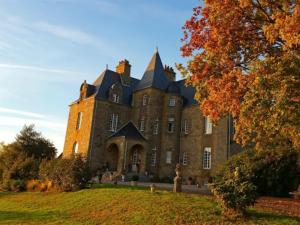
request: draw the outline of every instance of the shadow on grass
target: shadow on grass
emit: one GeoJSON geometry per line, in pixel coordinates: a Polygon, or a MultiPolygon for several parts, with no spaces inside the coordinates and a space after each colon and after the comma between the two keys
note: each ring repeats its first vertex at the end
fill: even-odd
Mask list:
{"type": "Polygon", "coordinates": [[[89,188],[94,189],[100,188],[107,189],[105,188],[114,189],[119,189],[136,190],[146,190],[150,189],[147,187],[133,186],[129,186],[120,184],[114,185],[116,184],[91,184],[89,188]]]}
{"type": "Polygon", "coordinates": [[[278,221],[291,220],[291,219],[300,224],[300,217],[292,216],[288,215],[276,214],[269,212],[263,212],[259,211],[249,210],[248,214],[248,218],[251,219],[271,220],[278,221]]]}
{"type": "Polygon", "coordinates": [[[55,217],[56,216],[55,213],[50,212],[38,211],[33,212],[17,211],[0,211],[0,223],[5,222],[10,222],[19,221],[17,222],[24,221],[33,221],[48,220],[55,217]]]}
{"type": "Polygon", "coordinates": [[[6,192],[8,191],[2,192],[0,190],[0,198],[3,197],[7,196],[11,196],[17,194],[17,192],[6,192]]]}

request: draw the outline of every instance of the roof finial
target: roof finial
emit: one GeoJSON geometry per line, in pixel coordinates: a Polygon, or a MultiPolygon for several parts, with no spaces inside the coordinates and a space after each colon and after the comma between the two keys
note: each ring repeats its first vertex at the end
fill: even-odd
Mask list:
{"type": "Polygon", "coordinates": [[[106,70],[108,70],[108,64],[106,64],[106,70]]]}
{"type": "Polygon", "coordinates": [[[156,53],[158,53],[158,47],[156,45],[155,52],[156,53]]]}

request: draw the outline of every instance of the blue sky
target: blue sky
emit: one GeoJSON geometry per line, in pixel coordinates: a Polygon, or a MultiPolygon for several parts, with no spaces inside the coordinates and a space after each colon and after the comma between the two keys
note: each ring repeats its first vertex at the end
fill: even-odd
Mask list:
{"type": "Polygon", "coordinates": [[[157,45],[163,62],[174,67],[174,62],[184,62],[180,55],[180,39],[182,35],[181,27],[192,14],[192,8],[200,3],[196,0],[72,0],[0,0],[0,141],[10,143],[24,124],[34,123],[44,136],[52,140],[58,149],[62,151],[68,116],[68,104],[78,97],[80,84],[86,79],[88,83],[92,83],[105,68],[107,63],[109,68],[114,70],[118,62],[125,58],[129,60],[132,66],[132,76],[140,79],[157,45]]]}

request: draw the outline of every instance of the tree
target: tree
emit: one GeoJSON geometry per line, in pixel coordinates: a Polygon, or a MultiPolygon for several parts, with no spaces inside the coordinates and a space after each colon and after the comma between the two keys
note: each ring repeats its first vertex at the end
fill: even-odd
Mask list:
{"type": "Polygon", "coordinates": [[[223,1],[213,0],[205,0],[205,7],[196,7],[192,16],[184,25],[183,45],[181,49],[183,57],[190,57],[186,67],[180,64],[176,66],[187,79],[187,84],[196,87],[196,98],[200,104],[203,114],[210,117],[215,122],[222,117],[230,114],[234,119],[236,130],[235,139],[244,146],[255,142],[255,149],[262,149],[274,142],[300,149],[300,100],[299,96],[300,82],[299,64],[300,60],[300,0],[227,0],[223,1]]]}
{"type": "Polygon", "coordinates": [[[29,157],[33,157],[36,159],[51,159],[55,157],[57,151],[55,147],[51,141],[43,137],[40,133],[36,131],[34,125],[25,126],[27,125],[25,125],[17,136],[16,135],[15,144],[19,147],[17,148],[29,157]]]}
{"type": "Polygon", "coordinates": [[[26,181],[30,179],[34,179],[38,178],[38,174],[40,162],[44,159],[48,160],[54,158],[56,154],[56,149],[52,143],[48,139],[44,138],[41,134],[35,130],[33,125],[28,126],[24,126],[20,133],[16,137],[15,141],[11,143],[6,145],[2,145],[2,149],[0,153],[0,189],[6,190],[19,191],[24,190],[26,181]]]}

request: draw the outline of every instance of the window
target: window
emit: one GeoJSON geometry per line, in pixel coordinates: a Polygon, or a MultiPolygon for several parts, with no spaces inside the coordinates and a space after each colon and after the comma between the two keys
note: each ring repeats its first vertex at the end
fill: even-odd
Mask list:
{"type": "Polygon", "coordinates": [[[168,118],[168,132],[173,133],[174,131],[174,127],[175,123],[173,122],[175,122],[174,118],[168,118]]]}
{"type": "Polygon", "coordinates": [[[117,130],[118,120],[118,114],[112,114],[110,118],[109,125],[109,131],[111,131],[115,132],[117,130]]]}
{"type": "Polygon", "coordinates": [[[148,96],[147,95],[143,95],[142,104],[142,106],[146,106],[148,103],[148,96]]]}
{"type": "Polygon", "coordinates": [[[138,163],[138,151],[139,150],[135,149],[132,156],[132,164],[135,165],[138,163]]]}
{"type": "Polygon", "coordinates": [[[112,101],[116,103],[119,103],[119,95],[115,93],[113,93],[112,96],[112,101]]]}
{"type": "Polygon", "coordinates": [[[205,117],[205,134],[212,134],[212,123],[209,117],[205,117]]]}
{"type": "Polygon", "coordinates": [[[188,128],[189,130],[188,124],[188,120],[184,120],[182,124],[182,133],[187,134],[188,134],[188,128]]]}
{"type": "Polygon", "coordinates": [[[153,134],[157,135],[159,131],[159,121],[157,118],[154,123],[153,130],[153,134]]]}
{"type": "Polygon", "coordinates": [[[156,146],[152,149],[151,158],[151,166],[154,166],[152,167],[156,166],[156,153],[157,155],[156,150],[157,150],[156,146]]]}
{"type": "Polygon", "coordinates": [[[186,152],[183,153],[182,163],[183,165],[187,165],[188,163],[188,153],[186,152]]]}
{"type": "Polygon", "coordinates": [[[211,149],[210,147],[206,147],[204,148],[203,161],[203,169],[210,169],[211,167],[211,149]]]}
{"type": "Polygon", "coordinates": [[[81,125],[82,116],[82,112],[78,112],[77,118],[76,129],[79,129],[81,125]]]}
{"type": "Polygon", "coordinates": [[[176,101],[175,98],[170,98],[169,101],[169,105],[170,107],[174,107],[176,105],[176,101]]]}
{"type": "Polygon", "coordinates": [[[171,164],[172,160],[172,152],[171,151],[167,151],[166,154],[166,162],[167,164],[171,164]]]}
{"type": "Polygon", "coordinates": [[[145,129],[145,119],[143,118],[141,118],[140,123],[140,131],[144,131],[145,129]]]}
{"type": "Polygon", "coordinates": [[[75,142],[73,145],[73,154],[77,154],[78,152],[78,142],[75,142]]]}

